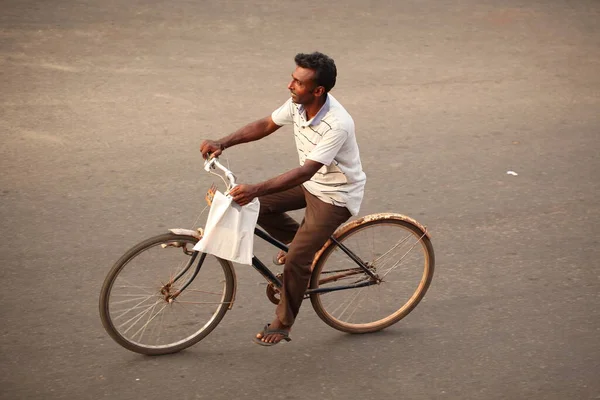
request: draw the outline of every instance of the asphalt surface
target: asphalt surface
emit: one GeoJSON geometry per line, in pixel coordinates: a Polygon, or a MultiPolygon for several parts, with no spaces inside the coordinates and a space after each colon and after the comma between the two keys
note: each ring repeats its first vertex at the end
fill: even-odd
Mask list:
{"type": "MultiPolygon", "coordinates": [[[[600,207],[600,3],[596,1],[356,1],[339,2],[255,1],[4,1],[0,2],[0,165],[1,259],[0,399],[298,399],[302,398],[335,399],[600,399],[600,284],[598,271],[600,207]],[[203,173],[197,148],[203,138],[217,138],[272,111],[288,98],[286,87],[296,53],[319,50],[332,55],[339,68],[338,82],[333,93],[354,117],[368,185],[361,215],[385,211],[404,213],[422,222],[431,231],[437,260],[434,282],[423,302],[405,320],[378,334],[354,336],[337,332],[320,321],[306,302],[288,343],[267,349],[253,344],[250,339],[272,316],[273,308],[264,295],[263,279],[248,267],[238,265],[238,302],[219,327],[203,341],[178,355],[152,358],[131,353],[110,340],[100,322],[97,303],[101,284],[112,263],[134,243],[173,227],[190,227],[203,207],[203,194],[214,178],[203,173]]],[[[262,181],[297,165],[291,130],[282,129],[270,138],[227,151],[231,168],[246,182],[262,181]]],[[[259,246],[258,256],[270,257],[266,248],[259,246]]]]}

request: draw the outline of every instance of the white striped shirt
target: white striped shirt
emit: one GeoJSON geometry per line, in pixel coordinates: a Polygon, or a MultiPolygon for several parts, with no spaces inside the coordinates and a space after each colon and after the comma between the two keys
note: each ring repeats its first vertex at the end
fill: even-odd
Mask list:
{"type": "Polygon", "coordinates": [[[366,177],[361,165],[358,146],[356,140],[353,120],[343,106],[329,93],[325,103],[316,115],[310,120],[306,121],[306,113],[302,105],[293,103],[291,98],[279,108],[272,113],[272,119],[278,126],[294,124],[294,134],[300,165],[304,165],[306,158],[323,164],[322,168],[308,181],[303,184],[306,189],[321,200],[327,203],[348,208],[352,215],[358,215],[363,196],[366,177]]]}

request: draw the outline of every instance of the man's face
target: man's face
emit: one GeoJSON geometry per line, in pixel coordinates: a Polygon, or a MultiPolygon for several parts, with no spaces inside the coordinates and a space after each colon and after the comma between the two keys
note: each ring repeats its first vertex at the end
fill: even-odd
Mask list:
{"type": "Polygon", "coordinates": [[[314,80],[315,71],[310,69],[300,67],[296,67],[295,71],[292,74],[292,79],[288,85],[288,89],[290,90],[293,102],[299,104],[307,104],[312,102],[315,96],[314,91],[317,86],[314,80]]]}

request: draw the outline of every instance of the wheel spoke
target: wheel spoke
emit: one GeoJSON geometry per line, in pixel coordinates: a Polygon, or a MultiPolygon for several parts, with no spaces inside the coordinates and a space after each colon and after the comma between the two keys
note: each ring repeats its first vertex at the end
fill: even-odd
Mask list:
{"type": "MultiPolygon", "coordinates": [[[[356,311],[360,306],[361,302],[362,304],[362,299],[364,299],[365,298],[361,296],[358,302],[358,304],[354,309],[350,315],[348,316],[347,320],[350,321],[352,320],[352,317],[356,311]]],[[[361,295],[363,292],[364,288],[360,288],[358,292],[357,297],[361,295]]]]}
{"type": "Polygon", "coordinates": [[[215,292],[202,290],[192,289],[187,288],[183,291],[186,293],[190,292],[208,294],[218,295],[220,296],[224,293],[220,292],[215,292]]]}
{"type": "MultiPolygon", "coordinates": [[[[148,294],[149,294],[153,293],[149,291],[142,286],[132,284],[125,279],[120,279],[128,286],[124,286],[121,284],[120,286],[123,288],[127,287],[134,288],[138,289],[148,294]]],[[[148,289],[152,289],[152,286],[151,288],[148,289]]]]}
{"type": "Polygon", "coordinates": [[[119,313],[120,311],[124,311],[113,318],[116,320],[122,317],[130,312],[134,310],[143,309],[141,308],[146,309],[147,305],[142,304],[153,297],[149,297],[144,300],[145,301],[140,302],[132,307],[126,309],[120,310],[114,310],[115,313],[119,313]]]}
{"type": "Polygon", "coordinates": [[[144,300],[146,300],[153,297],[153,295],[145,296],[146,297],[141,297],[138,295],[130,295],[132,296],[136,296],[128,299],[111,303],[113,304],[113,305],[129,303],[130,302],[137,301],[141,299],[144,300]]]}
{"type": "MultiPolygon", "coordinates": [[[[397,262],[380,278],[383,279],[387,274],[398,266],[406,256],[419,242],[415,242],[397,262]]],[[[418,240],[422,240],[422,236],[421,238],[418,240]]]]}
{"type": "MultiPolygon", "coordinates": [[[[119,286],[115,286],[114,289],[121,289],[132,288],[143,289],[138,286],[120,285],[119,286]]],[[[139,294],[125,294],[113,293],[112,296],[130,297],[133,296],[139,296],[139,294]]],[[[145,290],[142,291],[146,292],[143,294],[151,294],[151,293],[145,290]]],[[[154,288],[150,288],[150,287],[147,289],[156,289],[154,288]]]]}
{"type": "Polygon", "coordinates": [[[346,312],[350,306],[356,299],[361,293],[363,289],[359,289],[351,298],[347,305],[338,317],[338,318],[342,318],[342,317],[346,312]]]}
{"type": "MultiPolygon", "coordinates": [[[[132,336],[134,339],[138,332],[140,334],[139,340],[141,340],[144,333],[149,323],[154,320],[154,318],[164,310],[168,305],[169,304],[166,304],[155,314],[153,316],[151,311],[147,322],[135,333],[132,336]]],[[[155,303],[154,307],[151,309],[153,310],[158,303],[155,303]]]]}
{"type": "Polygon", "coordinates": [[[385,253],[383,254],[378,258],[372,261],[374,262],[371,263],[375,264],[382,258],[384,257],[396,248],[401,245],[407,240],[410,238],[410,234],[403,239],[399,241],[391,248],[385,253]]]}
{"type": "Polygon", "coordinates": [[[126,333],[134,326],[149,312],[153,309],[155,305],[159,303],[161,301],[156,301],[155,303],[149,306],[144,310],[146,311],[142,311],[121,324],[119,327],[120,328],[128,324],[128,323],[133,321],[133,323],[122,333],[126,333]]]}

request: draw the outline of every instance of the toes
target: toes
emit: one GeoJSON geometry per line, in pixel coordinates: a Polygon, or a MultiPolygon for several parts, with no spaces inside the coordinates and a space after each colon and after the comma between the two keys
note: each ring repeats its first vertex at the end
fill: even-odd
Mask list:
{"type": "Polygon", "coordinates": [[[281,339],[282,338],[278,337],[282,335],[268,335],[261,339],[263,342],[270,343],[278,343],[281,339]]]}

